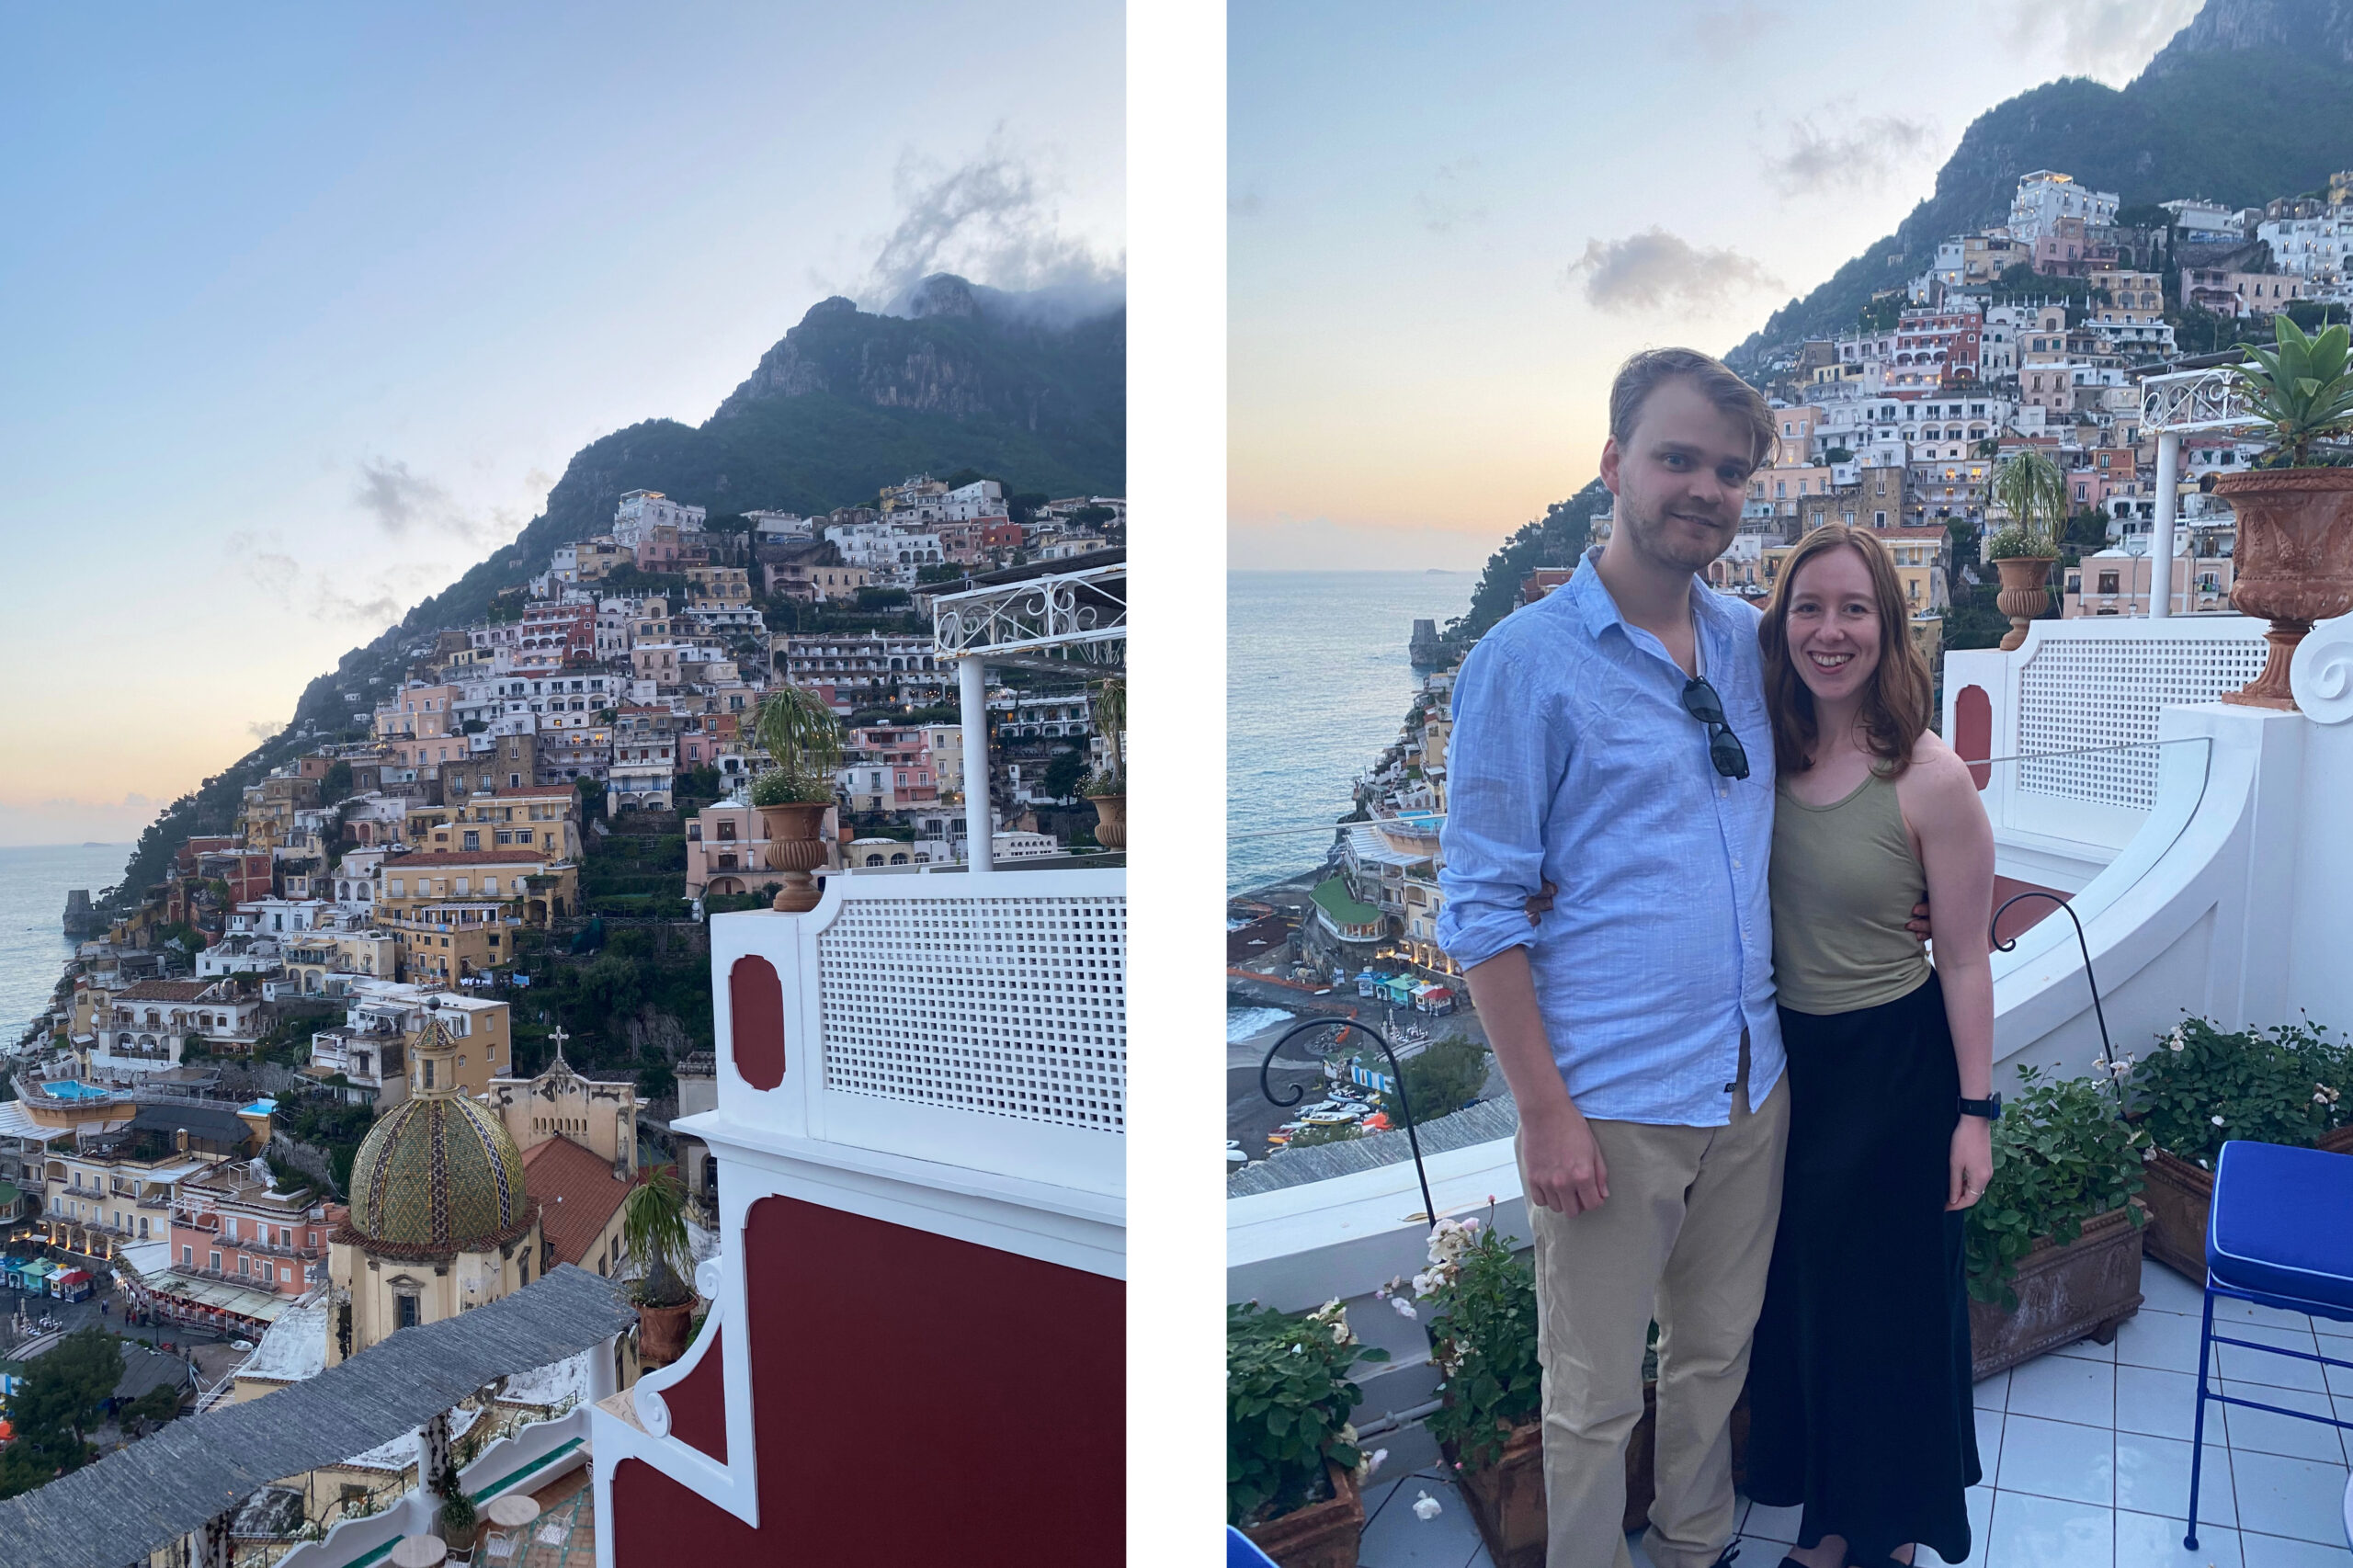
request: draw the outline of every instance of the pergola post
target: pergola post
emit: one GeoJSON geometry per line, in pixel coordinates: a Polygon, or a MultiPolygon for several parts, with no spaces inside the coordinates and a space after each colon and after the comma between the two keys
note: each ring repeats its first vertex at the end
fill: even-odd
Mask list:
{"type": "Polygon", "coordinates": [[[2166,619],[2172,614],[2172,585],[2176,527],[2177,495],[2181,437],[2177,430],[2165,429],[2158,436],[2154,519],[2151,555],[2152,574],[2149,613],[2151,619],[2166,619]]]}
{"type": "Polygon", "coordinates": [[[972,872],[993,870],[993,825],[990,802],[984,660],[973,653],[958,659],[961,708],[961,740],[968,842],[968,866],[972,872]]]}

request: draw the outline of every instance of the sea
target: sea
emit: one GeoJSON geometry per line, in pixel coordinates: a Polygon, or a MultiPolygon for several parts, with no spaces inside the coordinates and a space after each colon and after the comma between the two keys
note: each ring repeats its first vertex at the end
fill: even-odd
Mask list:
{"type": "Polygon", "coordinates": [[[62,923],[69,890],[83,889],[94,895],[118,882],[131,856],[129,844],[0,847],[0,1048],[12,1047],[34,1017],[46,1011],[65,961],[72,957],[76,944],[63,936],[62,923]]]}
{"type": "Polygon", "coordinates": [[[1233,572],[1228,576],[1228,894],[1278,882],[1320,864],[1333,841],[1329,825],[1352,809],[1354,779],[1396,738],[1419,680],[1411,667],[1408,644],[1415,619],[1446,622],[1467,612],[1477,575],[1469,572],[1233,572]],[[1272,837],[1245,835],[1296,829],[1272,837]]]}

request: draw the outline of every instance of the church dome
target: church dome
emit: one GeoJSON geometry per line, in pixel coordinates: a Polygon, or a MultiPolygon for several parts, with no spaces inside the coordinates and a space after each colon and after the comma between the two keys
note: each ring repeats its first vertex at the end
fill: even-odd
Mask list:
{"type": "MultiPolygon", "coordinates": [[[[408,1256],[443,1256],[499,1246],[523,1236],[534,1221],[520,1153],[499,1116],[471,1099],[449,1091],[446,1072],[441,1083],[381,1116],[365,1138],[352,1163],[347,1236],[338,1237],[370,1252],[408,1256]]],[[[438,1020],[428,1023],[420,1052],[436,1055],[448,1045],[438,1020]]]]}

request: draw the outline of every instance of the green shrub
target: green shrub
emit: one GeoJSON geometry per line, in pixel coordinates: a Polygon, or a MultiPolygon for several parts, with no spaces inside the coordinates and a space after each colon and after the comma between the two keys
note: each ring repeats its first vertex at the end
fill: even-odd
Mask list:
{"type": "Polygon", "coordinates": [[[1281,1314],[1251,1302],[1228,1307],[1228,1519],[1233,1524],[1254,1524],[1290,1512],[1328,1494],[1323,1469],[1326,1460],[1350,1470],[1364,1462],[1347,1415],[1364,1396],[1348,1374],[1355,1363],[1386,1361],[1389,1353],[1361,1346],[1347,1321],[1344,1308],[1336,1300],[1313,1314],[1281,1314]]]}
{"type": "Polygon", "coordinates": [[[2353,1047],[2331,1040],[2326,1028],[2307,1023],[2282,1025],[2268,1030],[2223,1031],[2206,1019],[2186,1018],[2135,1063],[2127,1059],[2133,1109],[2156,1146],[2177,1157],[2210,1168],[2224,1142],[2234,1139],[2309,1147],[2325,1134],[2353,1122],[2353,1105],[2346,1102],[2343,1092],[2353,1084],[2353,1047]]]}
{"type": "MultiPolygon", "coordinates": [[[[1966,1214],[1967,1285],[1973,1299],[2014,1310],[2018,1300],[2010,1283],[2017,1265],[2042,1237],[2063,1245],[2078,1239],[2086,1221],[2126,1205],[2145,1185],[2143,1168],[2148,1147],[2147,1133],[2119,1118],[2117,1100],[2104,1081],[2089,1077],[2046,1081],[2035,1068],[2018,1070],[2025,1086],[1992,1128],[1993,1171],[1985,1190],[1966,1214]]],[[[2132,1225],[2144,1223],[2144,1214],[2136,1205],[2130,1210],[2132,1225]]]]}

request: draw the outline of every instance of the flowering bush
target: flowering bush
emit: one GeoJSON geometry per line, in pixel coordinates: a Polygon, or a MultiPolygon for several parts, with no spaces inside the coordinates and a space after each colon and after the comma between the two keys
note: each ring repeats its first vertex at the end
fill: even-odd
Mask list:
{"type": "MultiPolygon", "coordinates": [[[[2063,1245],[2079,1238],[2085,1222],[2127,1204],[2146,1184],[2142,1169],[2149,1134],[2120,1119],[2108,1086],[2093,1077],[2045,1082],[2037,1069],[2019,1069],[2024,1087],[1992,1127],[1993,1170],[1984,1192],[1965,1215],[1967,1288],[1974,1299],[2012,1310],[2018,1302],[2010,1283],[2018,1261],[2044,1236],[2063,1245]]],[[[2129,1210],[2135,1227],[2144,1222],[2144,1214],[2135,1206],[2129,1210]]]]}
{"type": "Polygon", "coordinates": [[[2234,1138],[2304,1147],[2353,1120],[2353,1108],[2342,1092],[2353,1084],[2353,1048],[2330,1039],[2327,1028],[2303,1022],[2261,1030],[2223,1031],[2205,1019],[2187,1018],[2136,1063],[2127,1062],[2134,1110],[2159,1149],[2210,1169],[2223,1142],[2234,1138]]]}
{"type": "Polygon", "coordinates": [[[1388,1351],[1363,1346],[1348,1324],[1343,1305],[1336,1299],[1311,1314],[1284,1314],[1250,1302],[1230,1306],[1228,1324],[1228,1518],[1234,1525],[1256,1525],[1326,1496],[1325,1460],[1367,1475],[1380,1456],[1363,1454],[1347,1417],[1363,1395],[1348,1374],[1353,1364],[1388,1360],[1388,1351]]]}
{"type": "Polygon", "coordinates": [[[1428,1327],[1434,1359],[1442,1376],[1445,1403],[1427,1422],[1433,1436],[1451,1447],[1459,1464],[1476,1470],[1498,1460],[1513,1429],[1535,1419],[1540,1406],[1541,1387],[1532,1261],[1490,1223],[1473,1220],[1438,1221],[1428,1239],[1428,1267],[1411,1280],[1412,1292],[1438,1309],[1428,1327]]]}

